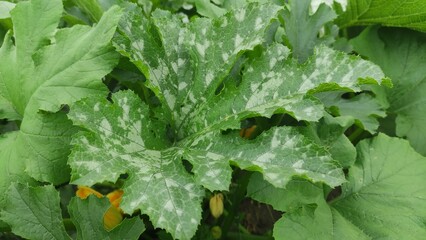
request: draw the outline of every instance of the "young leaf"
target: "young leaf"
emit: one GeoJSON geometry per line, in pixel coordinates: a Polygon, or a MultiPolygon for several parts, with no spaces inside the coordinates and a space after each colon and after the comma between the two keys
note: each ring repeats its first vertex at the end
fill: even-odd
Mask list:
{"type": "Polygon", "coordinates": [[[310,8],[311,0],[290,0],[289,6],[284,11],[282,15],[284,20],[283,24],[286,32],[286,37],[287,37],[292,49],[293,57],[301,63],[306,61],[310,55],[312,55],[314,47],[318,42],[318,33],[325,23],[332,21],[336,16],[333,10],[328,6],[324,4],[320,5],[313,15],[310,15],[310,8]]]}
{"type": "Polygon", "coordinates": [[[349,0],[347,11],[339,16],[337,23],[342,27],[346,27],[360,25],[382,24],[386,26],[403,27],[410,28],[421,31],[426,31],[426,5],[422,2],[406,0],[349,0]]]}
{"type": "Polygon", "coordinates": [[[305,180],[297,179],[291,180],[287,185],[285,189],[275,187],[263,179],[262,174],[258,173],[254,173],[251,177],[247,189],[247,196],[255,200],[272,205],[277,210],[285,212],[292,212],[298,209],[303,205],[315,203],[322,197],[323,191],[322,187],[305,180]]]}
{"type": "Polygon", "coordinates": [[[17,183],[13,183],[5,193],[7,202],[4,209],[1,210],[1,219],[9,224],[12,228],[12,232],[25,238],[37,240],[40,239],[71,239],[66,232],[62,220],[61,212],[59,204],[60,201],[58,193],[53,186],[49,185],[45,186],[33,187],[17,183]]]}
{"type": "Polygon", "coordinates": [[[314,95],[319,98],[324,104],[327,108],[333,107],[337,107],[339,116],[349,117],[355,120],[356,124],[372,134],[376,133],[379,126],[378,117],[382,118],[386,116],[386,114],[383,108],[384,108],[377,98],[371,96],[365,93],[362,93],[351,98],[347,99],[342,98],[343,92],[332,92],[328,93],[322,93],[314,95]]]}
{"type": "Polygon", "coordinates": [[[426,233],[423,223],[426,219],[426,188],[423,184],[426,180],[424,173],[426,169],[426,158],[415,152],[405,140],[387,137],[386,135],[381,134],[372,140],[364,140],[357,145],[358,157],[356,163],[349,171],[348,182],[343,184],[341,196],[328,204],[323,200],[313,205],[306,205],[296,211],[287,214],[275,225],[274,236],[278,239],[288,238],[293,239],[307,239],[315,237],[317,239],[377,239],[381,238],[402,239],[421,239],[426,233]]]}
{"type": "Polygon", "coordinates": [[[338,161],[342,167],[347,168],[353,165],[355,161],[356,157],[356,150],[351,141],[343,134],[354,122],[353,118],[348,116],[340,117],[335,117],[335,118],[328,114],[325,114],[323,118],[317,123],[313,123],[309,126],[305,127],[300,127],[299,131],[308,138],[317,140],[315,142],[320,146],[322,146],[330,152],[332,158],[338,161]]]}
{"type": "Polygon", "coordinates": [[[76,197],[72,199],[68,208],[71,216],[71,218],[77,229],[77,239],[112,239],[110,240],[119,239],[125,239],[129,240],[134,239],[138,239],[141,233],[146,229],[141,219],[137,217],[126,219],[119,225],[110,231],[108,232],[104,227],[103,219],[104,215],[111,205],[107,198],[102,198],[100,199],[93,195],[83,200],[76,197]]]}
{"type": "Polygon", "coordinates": [[[424,155],[426,154],[426,141],[424,136],[426,135],[426,128],[423,119],[426,119],[426,108],[423,103],[426,99],[425,93],[426,89],[426,81],[424,77],[426,73],[425,65],[426,61],[424,57],[426,53],[426,47],[422,42],[426,41],[426,37],[424,34],[408,30],[390,29],[373,27],[367,29],[358,37],[351,41],[356,51],[378,64],[388,76],[392,78],[395,86],[391,89],[385,89],[385,95],[390,103],[389,112],[396,115],[396,135],[403,137],[407,137],[413,147],[419,152],[424,155]],[[401,55],[405,56],[402,59],[401,55]]]}
{"type": "Polygon", "coordinates": [[[66,118],[64,111],[57,114],[47,113],[43,111],[57,112],[63,105],[68,104],[88,95],[98,93],[106,93],[107,89],[99,79],[109,72],[117,61],[117,55],[109,44],[120,16],[120,11],[116,6],[107,12],[99,23],[93,28],[86,26],[77,26],[70,28],[56,29],[62,13],[62,0],[35,0],[18,3],[11,13],[14,29],[12,42],[12,33],[8,33],[0,50],[0,108],[0,117],[5,118],[17,119],[22,121],[16,143],[9,146],[16,153],[13,158],[4,155],[0,156],[2,162],[27,160],[26,171],[37,180],[59,184],[69,179],[69,169],[66,163],[69,147],[70,135],[76,130],[66,118]]]}

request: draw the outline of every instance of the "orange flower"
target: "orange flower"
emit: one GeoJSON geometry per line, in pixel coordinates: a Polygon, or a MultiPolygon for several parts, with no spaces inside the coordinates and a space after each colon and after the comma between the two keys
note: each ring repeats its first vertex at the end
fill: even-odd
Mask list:
{"type": "Polygon", "coordinates": [[[99,198],[102,198],[103,196],[102,194],[93,189],[89,187],[83,186],[78,186],[78,190],[76,192],[76,196],[77,196],[82,199],[86,199],[89,195],[93,194],[99,198]]]}
{"type": "MultiPolygon", "coordinates": [[[[122,211],[119,207],[123,194],[123,190],[116,190],[106,195],[110,202],[111,205],[104,215],[103,219],[104,227],[108,232],[120,224],[123,219],[123,215],[122,211]]],[[[103,195],[90,187],[82,186],[78,186],[78,190],[76,192],[76,196],[82,199],[86,199],[89,195],[93,194],[99,198],[105,197],[103,195]]]]}
{"type": "Polygon", "coordinates": [[[117,208],[119,208],[119,206],[121,202],[123,193],[124,193],[123,190],[119,190],[121,189],[117,190],[116,190],[108,194],[107,193],[107,198],[110,200],[111,204],[117,208]]]}

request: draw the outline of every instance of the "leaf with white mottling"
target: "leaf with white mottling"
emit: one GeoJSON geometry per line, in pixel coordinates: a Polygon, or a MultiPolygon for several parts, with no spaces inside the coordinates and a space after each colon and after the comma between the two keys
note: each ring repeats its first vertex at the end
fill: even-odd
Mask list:
{"type": "Polygon", "coordinates": [[[389,85],[389,80],[385,78],[379,67],[358,57],[350,56],[323,46],[316,49],[314,56],[302,65],[293,60],[288,58],[290,51],[282,45],[275,44],[270,47],[258,58],[249,64],[243,76],[241,84],[237,87],[230,84],[225,87],[220,94],[198,108],[184,126],[188,128],[187,132],[197,132],[207,128],[225,129],[230,128],[238,128],[240,120],[255,116],[264,116],[269,117],[276,113],[289,113],[299,120],[317,121],[323,116],[323,106],[318,100],[309,96],[310,93],[330,91],[342,89],[348,91],[360,91],[360,86],[364,83],[372,83],[377,82],[384,85],[389,85]]]}
{"type": "Polygon", "coordinates": [[[166,138],[166,125],[161,126],[150,118],[148,107],[132,92],[121,92],[112,96],[113,104],[104,99],[99,100],[95,98],[86,99],[72,106],[73,111],[69,115],[74,123],[87,129],[76,136],[73,141],[74,146],[69,163],[73,169],[72,180],[74,184],[89,185],[104,181],[116,181],[121,173],[126,173],[130,174],[123,188],[125,194],[120,207],[127,213],[131,214],[135,209],[141,209],[142,213],[148,214],[155,227],[166,228],[175,238],[184,239],[190,239],[193,235],[201,218],[201,203],[204,192],[195,182],[191,175],[187,173],[181,162],[180,151],[173,147],[165,149],[169,144],[166,138]],[[156,132],[151,132],[154,128],[158,128],[156,132]]]}
{"type": "Polygon", "coordinates": [[[184,25],[177,16],[172,16],[168,13],[163,11],[154,12],[152,22],[142,17],[141,10],[132,6],[120,23],[120,30],[123,34],[116,37],[115,44],[119,52],[128,57],[149,78],[148,86],[156,93],[159,98],[169,109],[174,118],[174,124],[179,128],[190,116],[196,106],[213,96],[216,89],[226,76],[239,56],[245,51],[250,50],[262,43],[266,28],[275,17],[279,7],[274,5],[266,5],[250,4],[247,8],[231,11],[224,16],[213,20],[201,18],[184,25]]]}
{"type": "Polygon", "coordinates": [[[114,40],[115,46],[122,55],[128,57],[147,78],[146,86],[151,89],[161,102],[160,107],[150,109],[135,95],[129,92],[113,94],[112,101],[87,99],[71,107],[70,117],[75,124],[86,129],[75,136],[73,142],[74,146],[69,163],[72,169],[74,183],[90,185],[100,182],[117,180],[120,174],[128,173],[124,189],[123,208],[127,214],[138,208],[149,216],[155,227],[163,227],[176,238],[190,239],[194,234],[201,217],[200,201],[203,195],[202,186],[212,191],[227,190],[231,181],[232,170],[230,164],[246,169],[262,172],[266,180],[277,187],[283,188],[295,176],[334,186],[341,184],[344,180],[342,169],[325,147],[319,146],[311,139],[292,127],[282,127],[270,129],[251,141],[240,138],[235,131],[222,135],[221,130],[239,129],[242,120],[257,116],[269,117],[276,113],[287,113],[301,121],[317,121],[324,115],[324,105],[312,93],[337,90],[360,91],[363,84],[385,84],[389,82],[378,67],[358,57],[347,55],[322,46],[316,48],[312,57],[303,65],[290,57],[290,49],[278,44],[265,45],[264,36],[279,10],[277,6],[252,4],[215,19],[199,18],[184,24],[177,16],[165,11],[157,10],[150,19],[143,17],[139,8],[128,3],[127,13],[120,23],[119,33],[114,40]],[[235,81],[228,75],[232,71],[238,75],[242,66],[241,81],[235,81]],[[186,166],[193,174],[188,173],[181,161],[186,159],[192,166],[186,166]],[[154,118],[154,114],[159,114],[162,118],[154,118]]]}
{"type": "Polygon", "coordinates": [[[189,152],[186,157],[194,166],[194,171],[198,182],[211,190],[216,189],[220,187],[219,183],[224,184],[230,176],[231,172],[229,167],[224,167],[223,162],[227,163],[231,161],[243,169],[256,169],[262,172],[266,180],[277,187],[284,188],[293,176],[302,176],[314,182],[324,182],[331,186],[337,186],[345,181],[343,173],[339,165],[333,160],[328,152],[323,148],[317,145],[311,140],[305,137],[292,127],[279,127],[266,131],[255,139],[250,141],[239,137],[235,134],[224,135],[211,133],[207,133],[184,144],[191,151],[197,149],[196,154],[189,152]],[[205,164],[209,164],[206,168],[205,164]]]}

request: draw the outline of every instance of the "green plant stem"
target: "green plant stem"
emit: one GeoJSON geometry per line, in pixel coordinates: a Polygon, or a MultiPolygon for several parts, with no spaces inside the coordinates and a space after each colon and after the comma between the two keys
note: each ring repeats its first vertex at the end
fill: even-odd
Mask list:
{"type": "Polygon", "coordinates": [[[231,200],[232,204],[230,209],[228,210],[228,214],[222,223],[221,230],[222,228],[222,235],[225,239],[227,235],[228,236],[229,231],[239,211],[240,204],[245,197],[246,193],[247,186],[249,182],[252,172],[244,171],[239,171],[237,177],[238,181],[238,184],[233,195],[231,200]]]}
{"type": "Polygon", "coordinates": [[[354,131],[354,132],[349,135],[348,138],[352,143],[357,142],[355,141],[364,131],[364,129],[358,128],[354,131]]]}

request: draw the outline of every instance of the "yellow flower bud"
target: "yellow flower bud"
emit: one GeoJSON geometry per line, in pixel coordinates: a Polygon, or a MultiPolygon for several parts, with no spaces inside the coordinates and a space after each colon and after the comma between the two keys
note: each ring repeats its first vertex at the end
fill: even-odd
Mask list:
{"type": "Polygon", "coordinates": [[[223,213],[224,206],[223,203],[223,194],[219,193],[214,195],[210,198],[209,207],[210,205],[210,211],[213,217],[215,218],[219,218],[223,213]]]}

